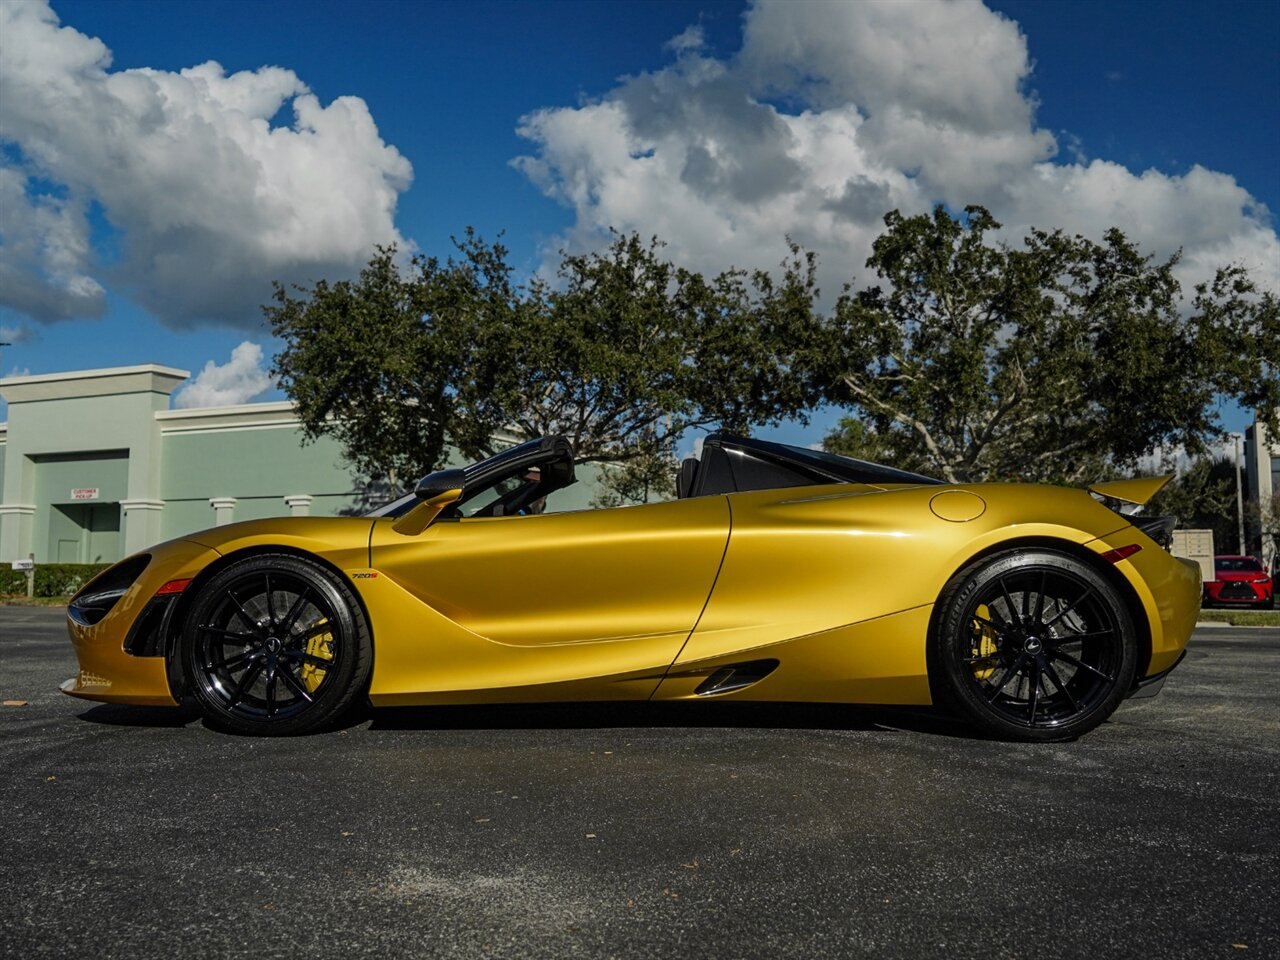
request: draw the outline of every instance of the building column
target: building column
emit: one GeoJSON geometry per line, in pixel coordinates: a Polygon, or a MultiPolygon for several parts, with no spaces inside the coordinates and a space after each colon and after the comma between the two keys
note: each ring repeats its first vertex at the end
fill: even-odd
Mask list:
{"type": "Polygon", "coordinates": [[[1268,570],[1272,569],[1276,559],[1271,539],[1262,535],[1262,516],[1271,509],[1276,492],[1273,481],[1272,458],[1280,454],[1280,444],[1270,437],[1265,424],[1255,412],[1255,422],[1244,432],[1244,453],[1247,496],[1246,509],[1247,517],[1246,521],[1248,542],[1245,552],[1257,554],[1268,570]]]}
{"type": "Polygon", "coordinates": [[[0,562],[9,562],[20,559],[26,559],[33,551],[32,538],[33,520],[36,509],[35,504],[24,504],[8,503],[0,505],[0,562]]]}
{"type": "Polygon", "coordinates": [[[288,495],[283,498],[286,504],[290,508],[291,516],[310,516],[310,506],[314,498],[310,495],[288,495]]]}
{"type": "Polygon", "coordinates": [[[215,526],[222,526],[232,523],[234,519],[234,509],[237,503],[237,499],[233,497],[217,497],[210,499],[209,503],[215,512],[215,526]]]}
{"type": "Polygon", "coordinates": [[[161,541],[161,512],[164,507],[164,501],[150,498],[133,498],[120,500],[123,552],[125,556],[137,553],[161,541]]]}

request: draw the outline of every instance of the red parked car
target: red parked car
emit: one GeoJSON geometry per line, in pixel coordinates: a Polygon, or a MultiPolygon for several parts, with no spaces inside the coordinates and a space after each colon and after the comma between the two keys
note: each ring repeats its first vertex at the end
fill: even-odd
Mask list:
{"type": "Polygon", "coordinates": [[[1215,557],[1215,579],[1204,584],[1203,606],[1208,606],[1212,604],[1261,606],[1269,609],[1274,607],[1274,583],[1259,560],[1253,556],[1225,555],[1215,557]]]}

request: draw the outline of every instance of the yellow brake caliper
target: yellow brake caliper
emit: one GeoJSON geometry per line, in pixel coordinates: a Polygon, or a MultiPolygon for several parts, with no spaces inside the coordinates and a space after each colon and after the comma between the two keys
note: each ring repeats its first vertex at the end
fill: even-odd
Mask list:
{"type": "MultiPolygon", "coordinates": [[[[307,642],[306,654],[326,660],[333,660],[332,644],[333,638],[331,631],[326,630],[310,637],[307,642]]],[[[301,679],[309,693],[313,693],[323,680],[326,673],[326,668],[319,667],[310,662],[304,661],[301,671],[301,679]]],[[[311,626],[311,631],[327,623],[327,619],[321,619],[311,626]]]]}
{"type": "MultiPolygon", "coordinates": [[[[983,604],[976,609],[975,613],[989,623],[984,623],[978,620],[973,621],[975,644],[971,655],[977,657],[993,656],[997,651],[996,632],[989,624],[992,616],[987,605],[983,604]]],[[[975,664],[973,674],[976,680],[987,680],[995,671],[995,663],[993,659],[991,667],[975,664]]]]}

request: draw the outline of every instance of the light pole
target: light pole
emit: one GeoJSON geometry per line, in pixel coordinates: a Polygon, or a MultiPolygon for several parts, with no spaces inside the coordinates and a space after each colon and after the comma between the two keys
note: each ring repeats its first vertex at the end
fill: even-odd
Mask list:
{"type": "Polygon", "coordinates": [[[1241,442],[1244,436],[1240,433],[1232,433],[1235,443],[1236,487],[1238,531],[1238,554],[1243,555],[1245,551],[1244,518],[1242,487],[1242,463],[1241,442]]]}

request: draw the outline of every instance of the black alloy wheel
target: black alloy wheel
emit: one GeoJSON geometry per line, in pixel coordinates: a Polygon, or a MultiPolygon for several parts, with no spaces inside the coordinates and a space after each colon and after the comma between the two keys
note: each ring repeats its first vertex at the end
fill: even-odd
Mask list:
{"type": "Polygon", "coordinates": [[[1072,556],[1052,550],[1027,550],[1004,554],[972,565],[954,578],[939,599],[940,614],[932,639],[940,697],[991,733],[1011,740],[1056,741],[1073,739],[1097,726],[1112,714],[1131,687],[1136,669],[1136,635],[1130,614],[1114,586],[1089,565],[1072,556]]]}
{"type": "Polygon", "coordinates": [[[190,611],[180,649],[183,669],[189,686],[206,717],[216,725],[243,733],[284,735],[311,732],[342,715],[368,678],[371,664],[371,641],[363,613],[349,587],[329,570],[292,554],[256,555],[228,566],[201,588],[190,611]]]}

